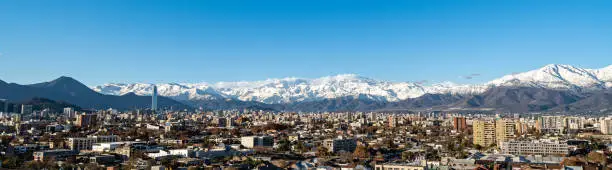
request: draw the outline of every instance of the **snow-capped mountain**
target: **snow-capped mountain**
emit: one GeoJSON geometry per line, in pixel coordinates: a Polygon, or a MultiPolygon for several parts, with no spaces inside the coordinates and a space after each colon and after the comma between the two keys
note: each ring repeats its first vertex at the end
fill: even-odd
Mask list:
{"type": "Polygon", "coordinates": [[[560,90],[571,90],[586,91],[606,89],[612,87],[612,66],[600,69],[590,69],[578,68],[570,65],[566,65],[550,64],[552,65],[547,65],[539,69],[517,74],[503,76],[503,77],[489,82],[487,85],[492,86],[515,86],[538,87],[560,90]]]}
{"type": "MultiPolygon", "coordinates": [[[[548,65],[542,68],[522,73],[504,76],[484,84],[468,85],[461,85],[448,82],[440,83],[427,86],[409,82],[395,82],[376,80],[352,74],[348,74],[324,77],[314,79],[296,78],[270,79],[262,81],[246,82],[220,82],[212,84],[208,83],[196,83],[192,84],[186,83],[177,83],[157,84],[159,94],[168,97],[179,100],[235,99],[245,101],[255,101],[270,104],[290,103],[294,102],[311,101],[351,96],[366,96],[371,100],[391,102],[420,97],[426,94],[479,94],[492,87],[505,86],[514,86],[537,87],[559,90],[598,90],[612,88],[612,66],[600,69],[587,69],[579,68],[568,65],[548,65]]],[[[139,95],[151,95],[154,84],[137,83],[132,84],[111,83],[93,87],[95,91],[105,94],[120,95],[132,92],[139,95]]]]}
{"type": "MultiPolygon", "coordinates": [[[[230,98],[245,101],[256,101],[271,104],[286,103],[306,101],[313,101],[340,97],[364,95],[370,97],[370,99],[380,101],[397,101],[421,96],[427,93],[477,93],[485,90],[484,86],[460,85],[449,83],[436,84],[432,86],[424,86],[408,82],[392,82],[376,80],[352,74],[345,74],[314,79],[295,78],[271,79],[262,81],[248,82],[221,82],[213,84],[206,83],[186,84],[188,83],[179,84],[175,83],[157,84],[158,92],[160,95],[169,97],[179,100],[202,100],[209,99],[230,98]]],[[[154,84],[150,84],[140,83],[132,84],[111,83],[93,87],[94,90],[104,94],[121,95],[132,92],[138,95],[150,95],[152,91],[154,84]]]]}

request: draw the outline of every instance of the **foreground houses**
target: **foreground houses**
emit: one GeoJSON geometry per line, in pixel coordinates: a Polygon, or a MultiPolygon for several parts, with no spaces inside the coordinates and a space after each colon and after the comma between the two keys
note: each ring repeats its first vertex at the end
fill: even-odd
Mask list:
{"type": "Polygon", "coordinates": [[[135,110],[127,112],[110,110],[82,113],[68,107],[61,113],[47,113],[45,117],[16,114],[0,116],[0,149],[3,168],[30,168],[53,166],[59,168],[93,167],[111,169],[184,169],[188,168],[237,169],[352,169],[376,170],[489,169],[587,168],[595,166],[602,168],[608,165],[610,154],[609,117],[550,116],[519,114],[477,114],[448,112],[366,113],[359,112],[317,113],[284,113],[244,110],[205,112],[135,110]]]}

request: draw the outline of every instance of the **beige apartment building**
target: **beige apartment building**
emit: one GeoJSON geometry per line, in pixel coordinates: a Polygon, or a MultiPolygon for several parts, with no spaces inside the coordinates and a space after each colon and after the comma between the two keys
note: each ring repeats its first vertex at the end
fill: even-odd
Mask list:
{"type": "Polygon", "coordinates": [[[495,122],[491,120],[474,120],[473,123],[473,144],[478,145],[485,147],[495,144],[496,139],[495,132],[496,131],[495,126],[495,122]]]}
{"type": "Polygon", "coordinates": [[[514,139],[516,136],[516,130],[515,126],[516,124],[513,120],[507,119],[497,119],[495,122],[496,130],[496,134],[495,134],[497,145],[500,146],[502,141],[503,142],[511,140],[509,139],[514,139]]]}

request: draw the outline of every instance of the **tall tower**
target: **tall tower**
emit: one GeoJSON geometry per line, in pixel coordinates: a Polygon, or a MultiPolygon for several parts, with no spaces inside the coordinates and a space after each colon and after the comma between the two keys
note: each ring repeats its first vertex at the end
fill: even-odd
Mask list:
{"type": "Polygon", "coordinates": [[[157,87],[154,85],[153,87],[152,100],[151,110],[153,111],[157,111],[157,98],[158,94],[157,91],[157,87]]]}

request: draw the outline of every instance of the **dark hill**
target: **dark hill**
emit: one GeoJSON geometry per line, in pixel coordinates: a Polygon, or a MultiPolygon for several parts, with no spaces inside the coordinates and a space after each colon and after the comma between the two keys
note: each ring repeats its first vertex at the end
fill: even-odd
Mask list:
{"type": "MultiPolygon", "coordinates": [[[[61,77],[52,81],[37,84],[25,85],[0,83],[0,98],[4,98],[13,101],[24,102],[34,98],[44,98],[59,101],[63,101],[74,104],[85,109],[103,109],[112,108],[122,110],[140,108],[149,108],[151,103],[151,97],[147,96],[138,96],[133,94],[129,94],[121,96],[105,95],[96,92],[85,85],[74,79],[69,77],[61,77]]],[[[160,96],[158,99],[159,108],[164,108],[185,109],[190,107],[184,104],[165,97],[160,96]]]]}

